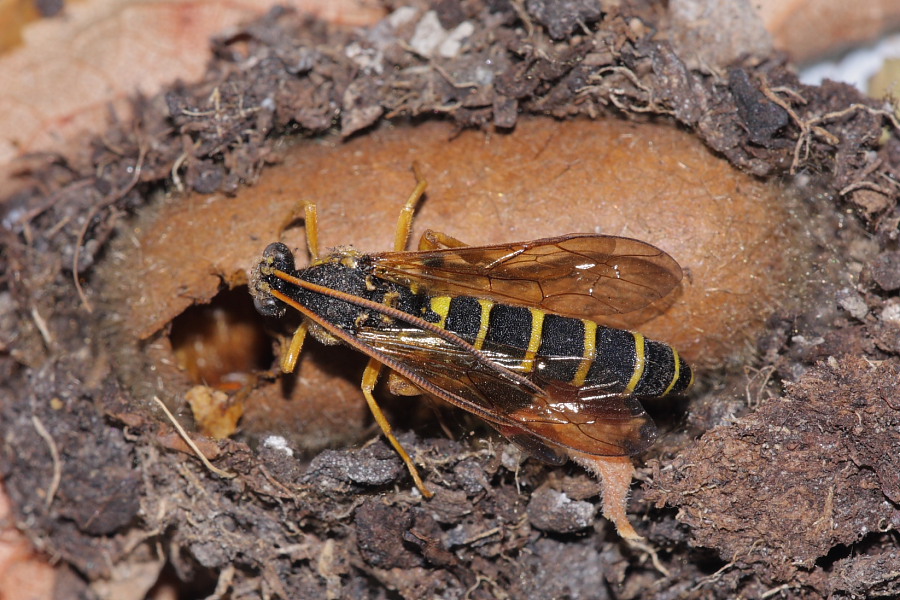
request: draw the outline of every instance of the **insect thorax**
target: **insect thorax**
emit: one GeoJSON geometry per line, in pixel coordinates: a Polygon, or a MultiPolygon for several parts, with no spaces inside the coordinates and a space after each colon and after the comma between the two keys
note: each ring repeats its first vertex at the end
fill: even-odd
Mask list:
{"type": "MultiPolygon", "coordinates": [[[[409,287],[375,277],[365,256],[352,256],[342,252],[322,259],[298,274],[300,279],[346,294],[390,307],[415,316],[420,316],[422,305],[427,302],[427,297],[413,292],[409,287]]],[[[378,329],[393,324],[393,319],[371,308],[363,307],[348,301],[305,289],[297,289],[296,299],[325,321],[353,334],[361,327],[378,329]]],[[[314,327],[311,331],[319,340],[320,336],[314,327]]],[[[332,336],[325,334],[324,342],[332,336]]]]}

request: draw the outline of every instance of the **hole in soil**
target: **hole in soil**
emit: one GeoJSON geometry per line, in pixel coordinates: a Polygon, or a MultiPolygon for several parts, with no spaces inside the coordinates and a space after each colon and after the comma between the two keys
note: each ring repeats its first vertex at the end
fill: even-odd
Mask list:
{"type": "Polygon", "coordinates": [[[147,594],[146,598],[172,598],[176,600],[207,597],[215,592],[217,580],[216,574],[213,570],[202,567],[192,560],[190,565],[194,568],[188,569],[182,566],[182,571],[188,571],[191,579],[187,581],[183,580],[172,563],[167,563],[160,574],[156,583],[147,594]]]}
{"type": "Polygon", "coordinates": [[[172,321],[170,340],[178,366],[187,372],[194,382],[220,388],[239,387],[245,383],[250,373],[268,368],[273,360],[271,341],[265,332],[263,319],[254,308],[251,297],[244,285],[235,289],[222,291],[208,304],[190,307],[172,321]]]}

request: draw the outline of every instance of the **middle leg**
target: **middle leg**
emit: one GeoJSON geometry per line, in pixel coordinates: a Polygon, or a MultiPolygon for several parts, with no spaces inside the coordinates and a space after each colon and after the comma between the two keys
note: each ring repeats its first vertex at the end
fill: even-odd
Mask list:
{"type": "Polygon", "coordinates": [[[433,493],[425,486],[413,461],[394,434],[391,426],[380,407],[377,403],[372,393],[379,377],[383,365],[374,359],[370,359],[363,376],[361,388],[374,418],[381,428],[384,434],[404,462],[417,487],[425,498],[433,497],[433,493]]]}

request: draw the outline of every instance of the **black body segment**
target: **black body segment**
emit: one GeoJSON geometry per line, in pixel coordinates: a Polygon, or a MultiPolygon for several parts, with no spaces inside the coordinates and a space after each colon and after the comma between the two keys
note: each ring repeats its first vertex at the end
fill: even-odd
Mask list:
{"type": "MultiPolygon", "coordinates": [[[[347,331],[352,332],[369,317],[368,311],[348,302],[292,286],[295,288],[292,293],[284,292],[296,297],[299,302],[328,321],[347,331]]],[[[336,263],[326,263],[305,269],[300,275],[303,280],[326,287],[339,290],[353,295],[371,299],[371,292],[367,288],[367,280],[365,274],[358,269],[348,268],[336,263]]]]}
{"type": "MultiPolygon", "coordinates": [[[[638,339],[633,332],[605,327],[598,327],[596,335],[596,356],[589,370],[584,385],[601,385],[606,387],[608,391],[617,393],[628,392],[627,388],[639,366],[637,344],[638,339]]],[[[643,364],[639,367],[643,370],[643,364]]]]}
{"type": "Polygon", "coordinates": [[[582,361],[571,360],[571,357],[585,357],[585,340],[586,324],[583,320],[547,314],[544,320],[541,342],[537,352],[538,356],[552,358],[543,362],[541,375],[549,379],[565,382],[574,382],[582,361]],[[568,360],[551,360],[554,358],[568,358],[568,360]]]}
{"type": "Polygon", "coordinates": [[[674,381],[676,370],[675,351],[667,345],[651,340],[645,340],[645,366],[643,374],[634,390],[635,395],[653,397],[665,395],[674,381]]]}
{"type": "Polygon", "coordinates": [[[668,393],[677,395],[686,392],[693,382],[694,376],[690,365],[675,351],[678,367],[677,379],[672,384],[668,392],[668,393]]]}
{"type": "Polygon", "coordinates": [[[457,334],[468,341],[475,341],[481,328],[484,306],[475,298],[462,296],[450,299],[449,304],[449,312],[446,316],[446,321],[445,328],[457,334]]]}
{"type": "Polygon", "coordinates": [[[483,348],[490,349],[499,347],[504,349],[511,359],[524,359],[527,351],[532,334],[532,327],[533,317],[531,312],[527,307],[512,306],[497,304],[492,309],[489,319],[487,333],[483,348]]]}

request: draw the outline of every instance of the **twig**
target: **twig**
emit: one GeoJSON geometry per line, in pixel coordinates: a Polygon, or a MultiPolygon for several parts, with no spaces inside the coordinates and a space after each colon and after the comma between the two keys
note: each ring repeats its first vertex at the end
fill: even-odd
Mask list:
{"type": "Polygon", "coordinates": [[[232,588],[236,571],[234,564],[229,564],[220,572],[213,595],[207,596],[205,600],[218,600],[227,597],[227,593],[232,588]]]}
{"type": "Polygon", "coordinates": [[[473,536],[466,539],[461,545],[469,545],[481,540],[495,535],[501,533],[501,529],[499,527],[495,527],[490,529],[483,531],[473,536]]]}
{"type": "Polygon", "coordinates": [[[824,114],[809,121],[811,125],[830,120],[839,118],[858,111],[867,112],[874,116],[879,116],[887,119],[896,131],[900,132],[900,121],[893,112],[883,109],[877,109],[863,104],[855,103],[842,110],[824,114]]]}
{"type": "Polygon", "coordinates": [[[650,545],[634,539],[626,540],[629,545],[640,550],[649,555],[654,568],[659,572],[666,577],[670,577],[671,575],[670,571],[662,564],[655,549],[650,545]]]}
{"type": "Polygon", "coordinates": [[[760,90],[771,101],[786,111],[789,116],[801,130],[794,148],[794,154],[790,170],[791,175],[795,173],[801,160],[801,151],[805,149],[804,160],[808,157],[812,142],[813,133],[822,138],[830,145],[835,146],[840,143],[840,138],[819,124],[849,115],[855,112],[867,112],[871,115],[887,119],[896,132],[900,132],[900,121],[893,112],[882,109],[877,109],[863,104],[855,103],[844,109],[824,114],[808,119],[801,118],[788,102],[777,95],[778,91],[805,105],[807,101],[794,91],[783,87],[775,88],[770,88],[766,81],[760,81],[760,90]]]}
{"type": "Polygon", "coordinates": [[[47,491],[46,508],[49,510],[60,484],[62,468],[58,449],[52,437],[44,426],[40,419],[36,415],[32,415],[32,419],[35,429],[48,445],[53,463],[53,473],[51,481],[47,491]]]}
{"type": "Polygon", "coordinates": [[[769,100],[783,109],[800,129],[800,133],[794,148],[793,158],[789,173],[794,174],[800,161],[800,155],[801,149],[805,147],[807,158],[809,152],[810,124],[808,121],[804,121],[793,109],[789,103],[778,96],[773,89],[769,87],[766,81],[760,81],[760,90],[769,100]]]}
{"type": "Polygon", "coordinates": [[[91,184],[91,179],[85,179],[71,184],[65,188],[56,191],[51,194],[44,203],[22,214],[15,222],[24,227],[34,219],[52,207],[68,193],[76,191],[91,184]]]}
{"type": "Polygon", "coordinates": [[[747,557],[753,553],[757,546],[762,545],[762,540],[756,540],[745,553],[739,551],[734,554],[731,561],[712,574],[702,579],[690,589],[692,591],[696,591],[708,584],[716,581],[721,578],[722,574],[728,570],[736,566],[738,559],[742,557],[742,554],[747,557]]]}
{"type": "Polygon", "coordinates": [[[771,597],[783,591],[791,589],[793,586],[790,584],[786,583],[774,588],[769,590],[765,593],[760,596],[761,600],[771,597]]]}
{"type": "Polygon", "coordinates": [[[766,387],[776,370],[775,365],[770,365],[758,369],[751,375],[752,368],[745,369],[745,376],[747,376],[747,382],[745,386],[745,392],[748,408],[754,409],[759,406],[761,398],[765,391],[766,387]],[[755,393],[752,392],[753,385],[758,382],[758,387],[755,393]]]}
{"type": "Polygon", "coordinates": [[[696,591],[706,585],[719,579],[723,573],[732,568],[736,565],[736,561],[734,560],[726,564],[714,573],[698,581],[691,589],[691,591],[696,591]]]}
{"type": "Polygon", "coordinates": [[[177,157],[172,166],[171,171],[171,177],[174,185],[178,193],[183,193],[185,188],[178,173],[178,171],[188,158],[188,153],[184,151],[177,157]]]}
{"type": "Polygon", "coordinates": [[[206,457],[165,405],[158,397],[154,396],[153,400],[159,405],[185,442],[195,453],[207,468],[221,477],[229,479],[237,476],[237,474],[225,471],[214,466],[206,457]]]}
{"type": "Polygon", "coordinates": [[[599,83],[607,79],[606,74],[612,74],[621,75],[631,83],[639,92],[643,92],[646,98],[639,98],[636,94],[632,95],[624,88],[615,88],[609,87],[607,91],[607,98],[615,107],[624,112],[631,111],[637,113],[653,113],[674,115],[674,111],[658,103],[654,97],[652,90],[642,83],[634,72],[626,67],[611,66],[602,68],[591,76],[591,83],[598,82],[598,85],[589,85],[577,90],[577,94],[581,96],[589,92],[603,93],[599,83]],[[638,105],[637,101],[642,101],[644,105],[638,105]]]}
{"type": "MultiPolygon", "coordinates": [[[[840,190],[839,194],[845,195],[858,189],[868,189],[887,196],[891,196],[891,190],[890,188],[865,179],[864,178],[873,173],[877,168],[881,166],[882,162],[880,159],[873,162],[871,167],[867,167],[859,176],[859,180],[846,186],[846,187],[840,190]]],[[[900,187],[900,183],[894,177],[894,173],[890,170],[887,172],[878,172],[877,176],[886,181],[888,185],[896,189],[900,187]]]]}
{"type": "Polygon", "coordinates": [[[37,307],[33,306],[30,311],[32,318],[42,337],[48,350],[52,348],[53,344],[53,339],[45,321],[38,311],[37,307]]]}

